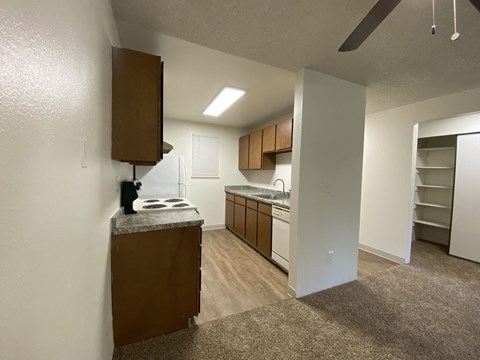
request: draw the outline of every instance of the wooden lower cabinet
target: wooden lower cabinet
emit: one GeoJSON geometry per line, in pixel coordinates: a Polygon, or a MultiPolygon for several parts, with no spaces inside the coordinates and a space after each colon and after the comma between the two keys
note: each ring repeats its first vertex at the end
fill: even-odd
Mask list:
{"type": "Polygon", "coordinates": [[[112,235],[111,258],[112,284],[112,305],[114,342],[116,346],[124,345],[169,333],[187,327],[189,319],[199,313],[201,277],[201,226],[129,234],[112,235]]]}
{"type": "Polygon", "coordinates": [[[244,198],[240,196],[226,193],[226,227],[234,232],[243,239],[268,258],[271,258],[272,238],[272,228],[271,205],[244,198]],[[233,218],[233,224],[231,223],[233,218]]]}
{"type": "Polygon", "coordinates": [[[248,242],[252,245],[256,247],[257,245],[257,210],[252,209],[247,207],[246,212],[246,233],[245,237],[248,242]]]}
{"type": "Polygon", "coordinates": [[[233,201],[227,200],[226,201],[225,220],[225,224],[227,228],[233,230],[234,224],[234,207],[235,205],[233,201]]]}
{"type": "Polygon", "coordinates": [[[271,257],[272,239],[272,219],[271,215],[267,215],[261,212],[258,212],[257,223],[257,247],[259,251],[267,257],[271,257]]]}
{"type": "Polygon", "coordinates": [[[246,207],[243,205],[236,203],[235,202],[234,215],[234,223],[233,230],[239,235],[243,237],[245,237],[246,215],[246,207]]]}

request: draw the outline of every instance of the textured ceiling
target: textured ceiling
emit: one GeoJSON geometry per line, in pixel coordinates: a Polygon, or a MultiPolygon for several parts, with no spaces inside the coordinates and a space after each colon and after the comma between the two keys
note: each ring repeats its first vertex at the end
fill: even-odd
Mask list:
{"type": "Polygon", "coordinates": [[[480,13],[466,0],[457,0],[459,40],[454,42],[449,39],[453,31],[453,9],[451,0],[436,0],[437,35],[431,36],[431,1],[403,0],[391,14],[357,51],[349,53],[338,53],[337,49],[374,4],[376,0],[190,0],[112,0],[115,18],[214,49],[294,72],[306,67],[367,86],[367,112],[370,113],[480,86],[480,13]]]}
{"type": "Polygon", "coordinates": [[[264,123],[293,110],[295,74],[289,71],[270,66],[198,45],[117,20],[117,25],[121,46],[132,49],[161,56],[165,66],[164,77],[164,116],[169,118],[237,127],[250,127],[260,123],[264,123]],[[246,94],[240,98],[237,102],[218,117],[207,116],[202,114],[206,107],[225,85],[246,90],[246,94]]]}

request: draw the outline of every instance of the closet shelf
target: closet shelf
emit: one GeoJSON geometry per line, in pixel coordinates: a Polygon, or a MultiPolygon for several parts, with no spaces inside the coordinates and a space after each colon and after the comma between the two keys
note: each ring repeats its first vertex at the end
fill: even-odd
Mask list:
{"type": "Polygon", "coordinates": [[[451,209],[451,206],[447,205],[439,204],[435,203],[419,202],[414,203],[419,206],[431,207],[445,209],[451,209]]]}
{"type": "Polygon", "coordinates": [[[415,185],[420,188],[424,188],[441,189],[452,190],[453,188],[452,186],[436,185],[419,184],[415,185]]]}
{"type": "Polygon", "coordinates": [[[419,148],[416,150],[421,151],[439,151],[450,150],[450,151],[455,149],[455,147],[433,147],[431,148],[419,148]]]}
{"type": "Polygon", "coordinates": [[[452,170],[455,168],[452,166],[418,166],[417,169],[420,170],[452,170]]]}
{"type": "Polygon", "coordinates": [[[426,225],[434,227],[446,229],[450,229],[450,225],[448,223],[438,222],[432,221],[422,220],[416,219],[418,220],[414,220],[414,223],[426,225]]]}

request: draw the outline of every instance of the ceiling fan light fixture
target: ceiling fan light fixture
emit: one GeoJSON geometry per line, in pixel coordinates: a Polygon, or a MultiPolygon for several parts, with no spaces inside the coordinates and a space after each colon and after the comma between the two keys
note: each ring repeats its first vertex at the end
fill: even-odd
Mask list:
{"type": "Polygon", "coordinates": [[[217,117],[221,115],[224,111],[236,102],[239,98],[243,96],[246,92],[245,90],[238,89],[230,87],[224,87],[216,97],[212,101],[203,112],[204,115],[217,117]]]}
{"type": "Polygon", "coordinates": [[[457,31],[457,23],[456,4],[456,0],[453,0],[453,4],[454,26],[454,32],[451,37],[452,42],[453,41],[457,40],[460,36],[460,35],[457,31]]]}

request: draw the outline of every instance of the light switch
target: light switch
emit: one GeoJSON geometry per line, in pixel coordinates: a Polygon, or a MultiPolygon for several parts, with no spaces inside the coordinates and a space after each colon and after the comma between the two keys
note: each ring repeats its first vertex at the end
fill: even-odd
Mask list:
{"type": "Polygon", "coordinates": [[[334,251],[329,251],[327,255],[327,263],[329,264],[333,264],[334,251]]]}

